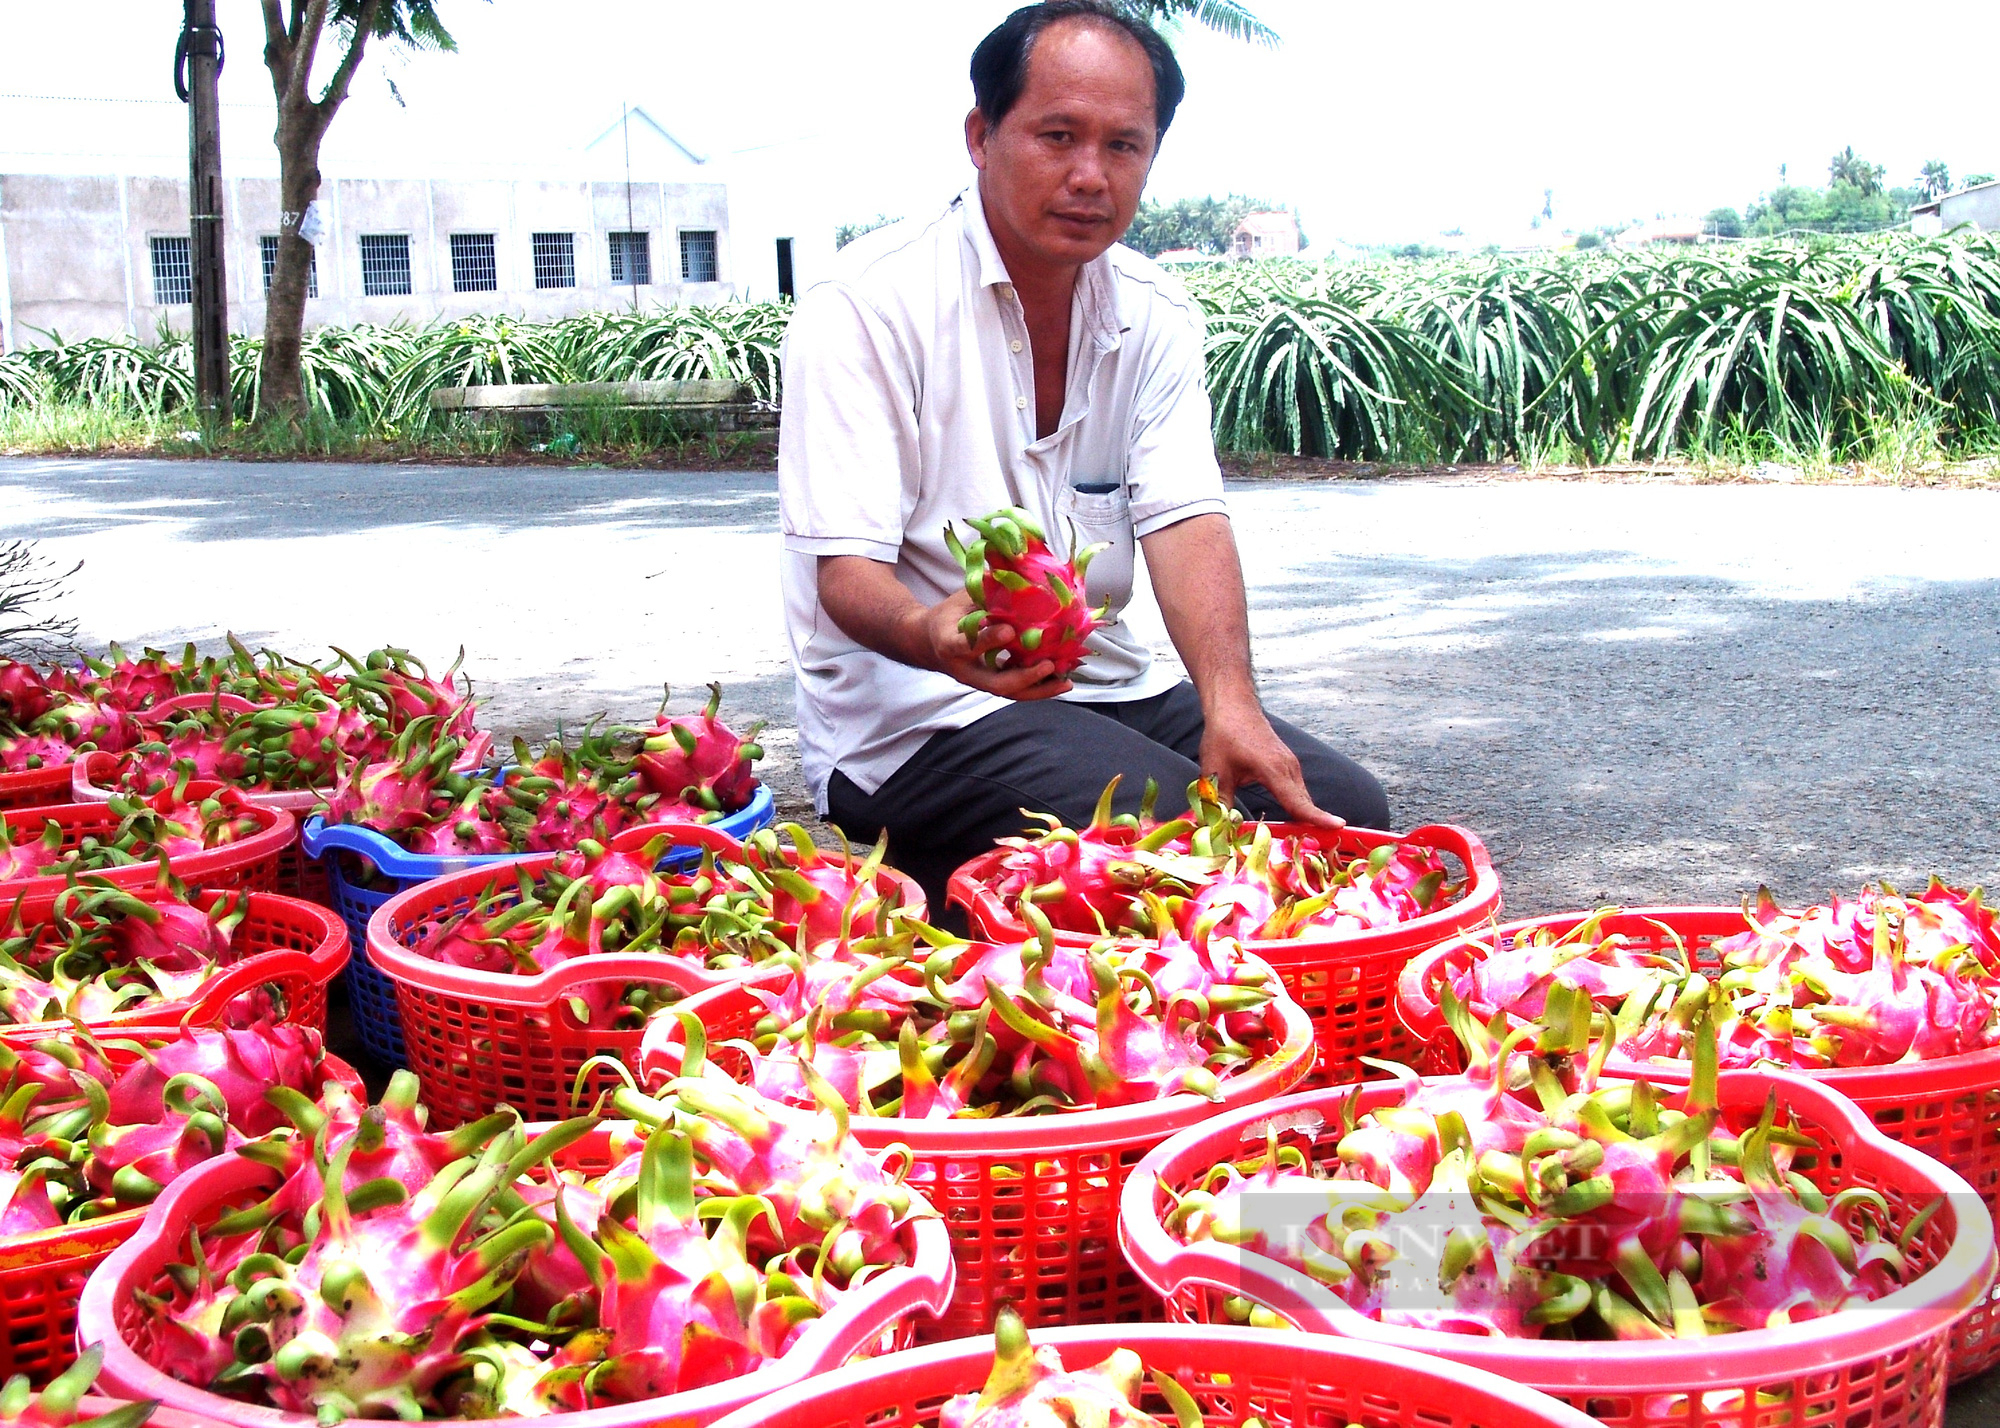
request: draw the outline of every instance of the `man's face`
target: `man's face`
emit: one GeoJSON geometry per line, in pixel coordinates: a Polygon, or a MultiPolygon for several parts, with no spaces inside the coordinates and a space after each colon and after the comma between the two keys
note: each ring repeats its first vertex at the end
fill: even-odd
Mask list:
{"type": "Polygon", "coordinates": [[[1031,51],[1025,87],[1018,101],[998,125],[989,125],[976,107],[967,120],[968,148],[982,175],[981,189],[997,242],[1011,263],[1025,260],[1055,267],[1075,267],[1098,257],[1122,235],[1135,216],[1156,149],[1154,79],[1145,51],[1127,35],[1105,25],[1067,20],[1044,30],[1031,51]]]}

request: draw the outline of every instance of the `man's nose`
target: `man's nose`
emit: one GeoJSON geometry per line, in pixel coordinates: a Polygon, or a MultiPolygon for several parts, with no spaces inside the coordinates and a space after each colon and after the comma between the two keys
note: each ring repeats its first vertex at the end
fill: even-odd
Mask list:
{"type": "Polygon", "coordinates": [[[1077,193],[1100,193],[1108,187],[1107,166],[1100,151],[1090,146],[1079,146],[1069,173],[1068,184],[1071,191],[1077,193]]]}

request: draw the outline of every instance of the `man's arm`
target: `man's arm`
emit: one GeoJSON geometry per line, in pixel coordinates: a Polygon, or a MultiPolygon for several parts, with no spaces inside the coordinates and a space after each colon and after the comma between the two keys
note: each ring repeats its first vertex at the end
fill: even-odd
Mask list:
{"type": "Polygon", "coordinates": [[[1246,595],[1231,523],[1226,515],[1208,513],[1166,526],[1142,538],[1150,578],[1169,633],[1201,700],[1205,722],[1199,762],[1203,773],[1215,776],[1225,799],[1242,783],[1260,783],[1295,819],[1337,827],[1342,822],[1313,804],[1297,757],[1273,730],[1257,696],[1251,662],[1246,595]]]}
{"type": "Polygon", "coordinates": [[[861,556],[821,556],[817,563],[820,603],[841,630],[857,643],[904,664],[945,673],[967,686],[1013,700],[1046,699],[1070,690],[1070,681],[1056,677],[1053,663],[1045,660],[1021,668],[989,669],[981,657],[986,650],[1004,645],[1014,637],[1010,627],[990,623],[980,630],[978,641],[969,641],[957,625],[974,607],[970,595],[962,590],[937,605],[926,607],[897,579],[891,565],[861,556]]]}

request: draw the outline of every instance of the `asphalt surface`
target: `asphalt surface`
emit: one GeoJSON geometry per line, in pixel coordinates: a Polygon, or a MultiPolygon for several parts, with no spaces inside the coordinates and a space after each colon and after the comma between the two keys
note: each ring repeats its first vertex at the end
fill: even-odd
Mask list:
{"type": "MultiPolygon", "coordinates": [[[[1766,883],[1785,901],[1812,901],[1876,878],[1994,884],[2000,861],[2000,774],[1992,743],[2000,678],[2000,493],[1849,487],[1482,482],[1441,479],[1407,482],[1234,482],[1230,500],[1248,575],[1259,668],[1268,704],[1379,772],[1401,826],[1448,820],[1478,831],[1499,865],[1509,911],[1518,915],[1609,903],[1732,903],[1766,883]]],[[[446,660],[460,644],[494,726],[536,735],[591,715],[650,716],[668,682],[681,708],[720,678],[734,716],[769,719],[767,776],[792,811],[803,812],[777,576],[775,478],[757,474],[0,459],[0,535],[38,538],[53,557],[86,561],[71,604],[89,641],[217,643],[223,631],[300,654],[394,643],[446,660]]],[[[2000,1420],[2000,1374],[1953,1395],[1954,1425],[2000,1420]]],[[[1142,605],[1131,618],[1157,635],[1157,613],[1142,605]]]]}

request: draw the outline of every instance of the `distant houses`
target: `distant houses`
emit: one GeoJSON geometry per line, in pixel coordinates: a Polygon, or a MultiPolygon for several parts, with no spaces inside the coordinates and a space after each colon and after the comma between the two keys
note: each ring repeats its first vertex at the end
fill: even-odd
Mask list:
{"type": "Polygon", "coordinates": [[[2000,179],[1961,190],[1911,208],[1910,227],[1915,234],[1926,236],[1934,236],[1958,227],[1967,226],[1986,232],[2000,231],[2000,179]]]}
{"type": "Polygon", "coordinates": [[[1231,259],[1241,260],[1296,256],[1301,248],[1298,222],[1289,212],[1251,212],[1240,220],[1232,236],[1229,252],[1231,259]]]}

